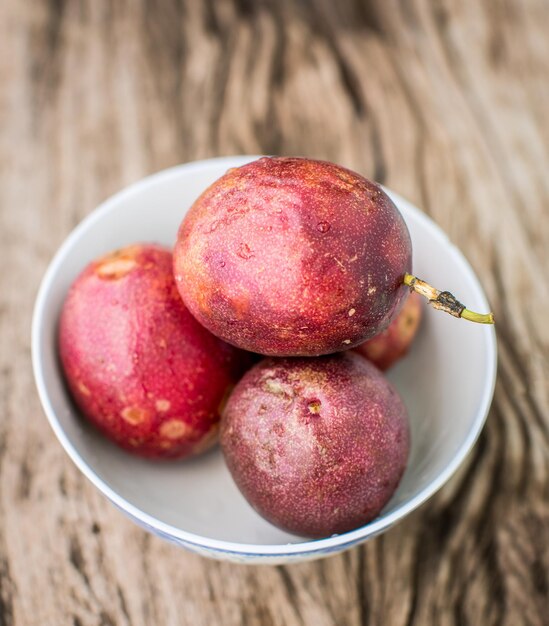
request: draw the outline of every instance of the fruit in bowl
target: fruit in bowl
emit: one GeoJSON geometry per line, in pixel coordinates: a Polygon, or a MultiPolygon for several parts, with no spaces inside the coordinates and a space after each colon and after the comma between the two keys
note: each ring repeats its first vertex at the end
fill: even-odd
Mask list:
{"type": "Polygon", "coordinates": [[[221,429],[221,444],[227,464],[237,485],[252,506],[270,522],[290,532],[307,537],[324,537],[354,529],[375,518],[393,494],[404,472],[409,452],[409,428],[406,408],[396,391],[378,369],[361,356],[351,352],[311,359],[266,359],[249,370],[235,388],[225,408],[221,429]]]}
{"type": "Polygon", "coordinates": [[[131,453],[150,458],[180,458],[195,455],[209,448],[217,439],[221,407],[230,390],[249,362],[249,356],[215,337],[199,324],[184,306],[176,289],[172,271],[172,256],[169,250],[156,245],[136,244],[116,251],[89,264],[72,285],[64,303],[59,328],[59,351],[66,379],[74,399],[84,415],[110,439],[131,453]]]}
{"type": "Polygon", "coordinates": [[[395,206],[379,186],[346,169],[331,163],[300,158],[263,158],[242,167],[230,170],[202,194],[192,207],[182,223],[174,253],[174,268],[177,284],[184,302],[199,321],[216,335],[237,346],[262,354],[280,356],[313,356],[346,350],[373,336],[387,326],[406,295],[402,277],[411,270],[411,244],[407,227],[395,206]]]}
{"type": "Polygon", "coordinates": [[[436,308],[479,322],[492,323],[491,315],[479,315],[468,310],[448,292],[440,292],[411,275],[412,244],[407,227],[398,209],[380,186],[349,170],[328,162],[292,157],[266,157],[229,171],[214,183],[196,200],[181,224],[174,252],[174,271],[178,288],[186,305],[199,322],[220,338],[240,348],[271,356],[316,356],[349,349],[382,332],[400,309],[409,288],[425,295],[436,308]]]}
{"type": "Polygon", "coordinates": [[[411,293],[405,301],[401,309],[385,330],[353,349],[364,356],[381,370],[386,371],[407,354],[410,349],[419,328],[422,316],[422,306],[421,297],[416,293],[411,293]]]}

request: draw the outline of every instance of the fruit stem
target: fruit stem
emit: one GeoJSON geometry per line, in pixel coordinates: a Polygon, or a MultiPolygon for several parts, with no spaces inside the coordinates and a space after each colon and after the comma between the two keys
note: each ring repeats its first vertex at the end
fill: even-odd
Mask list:
{"type": "Polygon", "coordinates": [[[493,313],[482,314],[471,311],[462,304],[448,291],[440,291],[422,280],[416,277],[406,273],[403,282],[413,291],[427,298],[431,306],[448,313],[456,317],[461,317],[473,322],[485,324],[494,324],[494,318],[493,313]]]}

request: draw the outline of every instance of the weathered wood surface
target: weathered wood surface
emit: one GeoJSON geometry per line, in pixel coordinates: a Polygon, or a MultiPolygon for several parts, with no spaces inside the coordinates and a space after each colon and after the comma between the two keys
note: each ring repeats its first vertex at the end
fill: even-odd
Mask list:
{"type": "Polygon", "coordinates": [[[485,625],[549,624],[549,427],[548,368],[549,124],[549,3],[545,0],[297,0],[117,0],[3,0],[0,4],[0,283],[0,625],[171,625],[485,625]],[[465,252],[483,281],[498,320],[499,374],[495,399],[485,431],[465,467],[440,494],[399,526],[364,547],[324,561],[288,567],[248,568],[203,560],[145,534],[112,508],[73,467],[54,437],[42,413],[31,377],[29,332],[32,302],[47,262],[69,231],[105,197],[144,175],[180,162],[216,155],[257,152],[307,155],[334,160],[382,181],[423,207],[465,252]]]}

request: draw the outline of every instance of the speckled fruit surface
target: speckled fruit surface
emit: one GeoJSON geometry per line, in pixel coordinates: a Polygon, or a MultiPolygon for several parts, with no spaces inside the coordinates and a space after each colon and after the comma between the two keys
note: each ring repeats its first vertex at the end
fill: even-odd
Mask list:
{"type": "Polygon", "coordinates": [[[200,325],[184,306],[175,286],[172,271],[172,255],[168,250],[156,245],[143,244],[127,247],[91,263],[74,282],[65,301],[59,325],[59,351],[67,382],[74,398],[82,413],[108,437],[122,447],[138,455],[153,458],[173,458],[194,455],[210,447],[218,438],[220,407],[248,361],[248,356],[215,337],[200,325]]]}
{"type": "Polygon", "coordinates": [[[356,347],[355,351],[363,355],[380,369],[384,371],[388,369],[407,354],[411,346],[419,328],[422,316],[422,297],[416,293],[411,293],[406,299],[402,307],[388,327],[378,335],[356,347]]]}
{"type": "Polygon", "coordinates": [[[174,272],[179,290],[188,308],[199,321],[216,335],[236,346],[266,355],[287,356],[311,356],[341,351],[359,344],[385,329],[398,310],[407,291],[402,282],[405,273],[411,271],[411,242],[407,228],[397,208],[379,186],[346,169],[331,163],[291,157],[265,157],[244,166],[230,170],[199,197],[183,220],[174,252],[174,272]]]}
{"type": "Polygon", "coordinates": [[[221,443],[227,464],[236,483],[250,504],[270,522],[290,532],[307,537],[323,537],[357,528],[376,517],[396,489],[405,469],[409,450],[409,429],[406,409],[396,391],[378,370],[362,356],[351,352],[313,359],[266,359],[249,370],[235,388],[225,408],[221,429],[221,443]]]}

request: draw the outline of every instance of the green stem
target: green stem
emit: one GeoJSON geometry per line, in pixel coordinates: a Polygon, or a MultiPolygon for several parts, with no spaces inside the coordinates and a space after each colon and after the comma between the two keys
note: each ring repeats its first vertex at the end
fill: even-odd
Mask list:
{"type": "Polygon", "coordinates": [[[473,322],[487,324],[494,324],[494,317],[492,313],[482,314],[471,311],[462,304],[449,292],[445,291],[441,292],[422,280],[416,277],[406,273],[403,282],[413,291],[427,298],[431,306],[435,308],[446,312],[456,317],[461,317],[473,322]]]}

